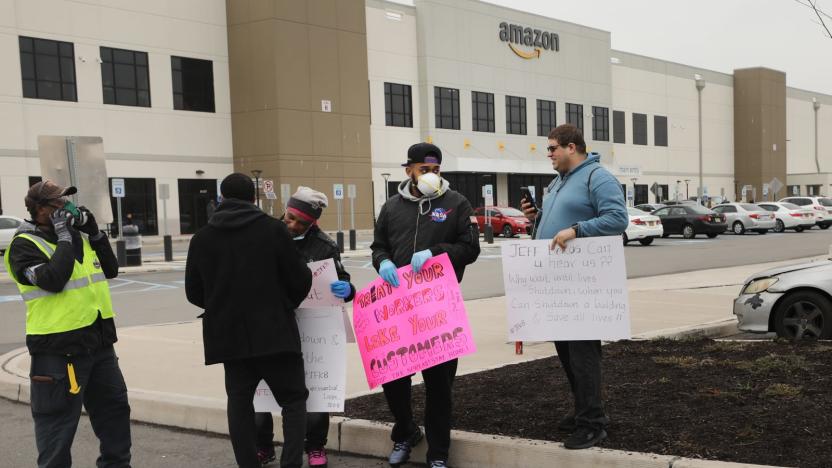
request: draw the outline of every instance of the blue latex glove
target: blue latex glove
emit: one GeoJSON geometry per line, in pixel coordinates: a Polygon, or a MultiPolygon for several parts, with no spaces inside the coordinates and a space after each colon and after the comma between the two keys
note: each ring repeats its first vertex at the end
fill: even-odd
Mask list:
{"type": "Polygon", "coordinates": [[[352,288],[349,282],[339,280],[331,283],[331,292],[337,297],[342,299],[346,299],[351,293],[352,288]]]}
{"type": "Polygon", "coordinates": [[[412,257],[411,264],[414,272],[419,272],[426,261],[433,256],[432,252],[427,249],[415,253],[412,257]]]}
{"type": "Polygon", "coordinates": [[[390,285],[397,288],[399,285],[399,278],[397,272],[397,268],[394,263],[390,260],[384,260],[380,265],[379,272],[380,276],[390,285]]]}

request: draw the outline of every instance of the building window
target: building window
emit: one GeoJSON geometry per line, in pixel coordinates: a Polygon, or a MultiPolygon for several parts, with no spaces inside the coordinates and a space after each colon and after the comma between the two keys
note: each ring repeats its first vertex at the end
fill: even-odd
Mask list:
{"type": "Polygon", "coordinates": [[[537,125],[538,129],[537,136],[549,137],[548,136],[552,129],[556,127],[556,101],[537,100],[537,125]]]}
{"type": "Polygon", "coordinates": [[[510,134],[527,135],[526,114],[526,98],[511,96],[506,96],[506,133],[510,134]]]}
{"type": "Polygon", "coordinates": [[[215,112],[215,106],[213,76],[213,66],[212,61],[172,56],[174,109],[207,112],[215,112]]]}
{"type": "Polygon", "coordinates": [[[150,107],[149,73],[148,68],[148,53],[104,47],[100,47],[103,93],[103,100],[105,104],[111,104],[133,106],[150,107]]]}
{"type": "Polygon", "coordinates": [[[77,102],[76,82],[74,60],[74,49],[72,43],[20,36],[19,40],[23,93],[24,98],[48,99],[77,102]]]}
{"type": "Polygon", "coordinates": [[[593,106],[593,140],[600,141],[609,141],[609,108],[593,106]]]}
{"type": "Polygon", "coordinates": [[[667,116],[654,116],[654,142],[655,146],[661,146],[668,147],[667,116]]]}
{"type": "Polygon", "coordinates": [[[613,111],[613,133],[614,143],[626,143],[625,115],[625,111],[613,111]]]}
{"type": "Polygon", "coordinates": [[[633,144],[640,145],[647,145],[647,118],[646,114],[641,114],[633,113],[633,144]]]}
{"type": "Polygon", "coordinates": [[[459,90],[450,88],[434,87],[435,97],[435,128],[460,130],[460,117],[459,90]]]}
{"type": "Polygon", "coordinates": [[[566,122],[575,126],[583,133],[583,105],[567,103],[566,106],[566,122]]]}
{"type": "Polygon", "coordinates": [[[483,132],[495,132],[494,113],[494,95],[490,93],[472,91],[472,130],[483,132]]]}
{"type": "Polygon", "coordinates": [[[791,185],[787,186],[787,191],[786,195],[789,196],[798,196],[801,194],[799,185],[791,185]]]}
{"type": "Polygon", "coordinates": [[[411,86],[402,84],[390,83],[384,83],[385,97],[385,103],[386,125],[398,127],[412,127],[412,107],[411,86]]]}

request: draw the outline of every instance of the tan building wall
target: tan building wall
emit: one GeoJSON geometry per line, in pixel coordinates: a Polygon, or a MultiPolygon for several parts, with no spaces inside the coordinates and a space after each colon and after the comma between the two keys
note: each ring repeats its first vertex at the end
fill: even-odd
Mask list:
{"type": "MultiPolygon", "coordinates": [[[[356,229],[373,227],[369,100],[365,8],[364,0],[320,0],[312,1],[226,0],[227,11],[234,170],[248,174],[257,168],[262,171],[261,178],[273,180],[280,199],[280,184],[290,184],[292,193],[302,184],[328,194],[331,204],[320,221],[325,230],[337,229],[336,203],[333,197],[333,184],[356,184],[356,229]],[[323,101],[331,101],[331,112],[322,111],[323,101]]],[[[263,201],[264,210],[279,217],[285,200],[263,201]]],[[[349,201],[344,199],[344,230],[349,229],[349,201]]]]}
{"type": "MultiPolygon", "coordinates": [[[[734,70],[734,159],[737,200],[740,196],[739,190],[745,185],[753,185],[756,189],[756,202],[763,199],[763,184],[770,182],[775,176],[785,185],[786,178],[786,73],[764,68],[734,70]]],[[[768,199],[785,197],[785,188],[776,194],[771,193],[768,199]]]]}

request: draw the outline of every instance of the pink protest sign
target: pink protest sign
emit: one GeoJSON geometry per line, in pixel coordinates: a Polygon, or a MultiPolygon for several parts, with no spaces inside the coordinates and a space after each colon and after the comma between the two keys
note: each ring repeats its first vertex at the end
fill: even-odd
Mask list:
{"type": "Polygon", "coordinates": [[[400,283],[398,288],[394,288],[379,278],[357,293],[353,303],[353,319],[355,332],[367,379],[370,389],[386,383],[462,356],[474,353],[476,349],[459,287],[451,262],[445,253],[426,262],[419,273],[414,273],[410,264],[398,269],[400,283]]]}

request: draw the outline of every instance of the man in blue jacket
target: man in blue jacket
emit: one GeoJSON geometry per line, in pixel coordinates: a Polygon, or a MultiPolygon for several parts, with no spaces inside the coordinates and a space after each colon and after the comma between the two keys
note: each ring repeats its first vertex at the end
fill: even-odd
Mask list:
{"type": "MultiPolygon", "coordinates": [[[[612,174],[600,165],[600,156],[594,152],[587,155],[585,142],[581,131],[571,124],[563,124],[550,131],[548,139],[548,156],[559,175],[549,185],[539,214],[532,204],[524,200],[522,206],[527,217],[536,223],[534,239],[551,239],[551,250],[558,246],[563,249],[570,240],[580,237],[587,237],[621,235],[628,225],[628,216],[620,184],[612,174]]],[[[582,449],[592,447],[606,438],[605,429],[609,422],[604,410],[601,395],[601,342],[597,340],[555,342],[557,352],[569,382],[575,401],[575,414],[566,416],[559,424],[557,429],[571,433],[563,445],[569,449],[582,449]]]]}

